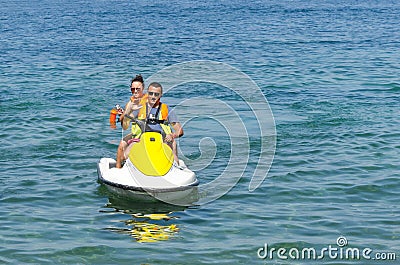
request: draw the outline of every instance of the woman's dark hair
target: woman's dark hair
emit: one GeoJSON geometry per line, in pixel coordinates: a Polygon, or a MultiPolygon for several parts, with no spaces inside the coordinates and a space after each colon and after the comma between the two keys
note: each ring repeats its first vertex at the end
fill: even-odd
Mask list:
{"type": "Polygon", "coordinates": [[[133,82],[141,82],[143,85],[144,88],[144,81],[142,75],[138,74],[140,75],[136,75],[131,81],[131,86],[133,82]]]}

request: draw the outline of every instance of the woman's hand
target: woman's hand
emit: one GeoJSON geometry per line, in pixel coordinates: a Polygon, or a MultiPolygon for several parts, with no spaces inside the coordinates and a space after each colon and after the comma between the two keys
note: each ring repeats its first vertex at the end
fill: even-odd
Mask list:
{"type": "Polygon", "coordinates": [[[126,108],[125,113],[125,115],[129,115],[134,111],[138,110],[143,107],[141,106],[143,105],[136,104],[131,101],[129,101],[126,108]]]}

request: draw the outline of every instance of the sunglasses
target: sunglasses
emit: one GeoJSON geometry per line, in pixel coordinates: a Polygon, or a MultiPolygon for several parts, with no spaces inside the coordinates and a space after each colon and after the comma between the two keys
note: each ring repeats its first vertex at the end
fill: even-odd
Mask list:
{"type": "Polygon", "coordinates": [[[138,87],[136,88],[132,87],[130,88],[132,93],[136,91],[139,91],[143,88],[138,87]]]}
{"type": "Polygon", "coordinates": [[[150,96],[154,96],[153,95],[156,97],[160,96],[160,93],[156,92],[148,92],[149,97],[150,96]]]}

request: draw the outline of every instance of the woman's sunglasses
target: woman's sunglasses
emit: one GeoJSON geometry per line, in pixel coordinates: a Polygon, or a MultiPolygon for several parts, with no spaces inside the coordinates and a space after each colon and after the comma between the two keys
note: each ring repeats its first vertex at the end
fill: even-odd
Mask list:
{"type": "Polygon", "coordinates": [[[132,93],[137,92],[135,91],[139,91],[142,89],[139,87],[136,88],[132,87],[130,88],[132,93]]]}

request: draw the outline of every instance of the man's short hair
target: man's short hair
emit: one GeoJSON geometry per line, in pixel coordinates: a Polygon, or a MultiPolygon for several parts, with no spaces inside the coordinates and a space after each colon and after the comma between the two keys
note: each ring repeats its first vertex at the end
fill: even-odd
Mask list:
{"type": "Polygon", "coordinates": [[[148,88],[153,87],[160,88],[161,90],[161,94],[163,91],[163,89],[160,83],[156,82],[153,82],[149,84],[148,88]]]}

